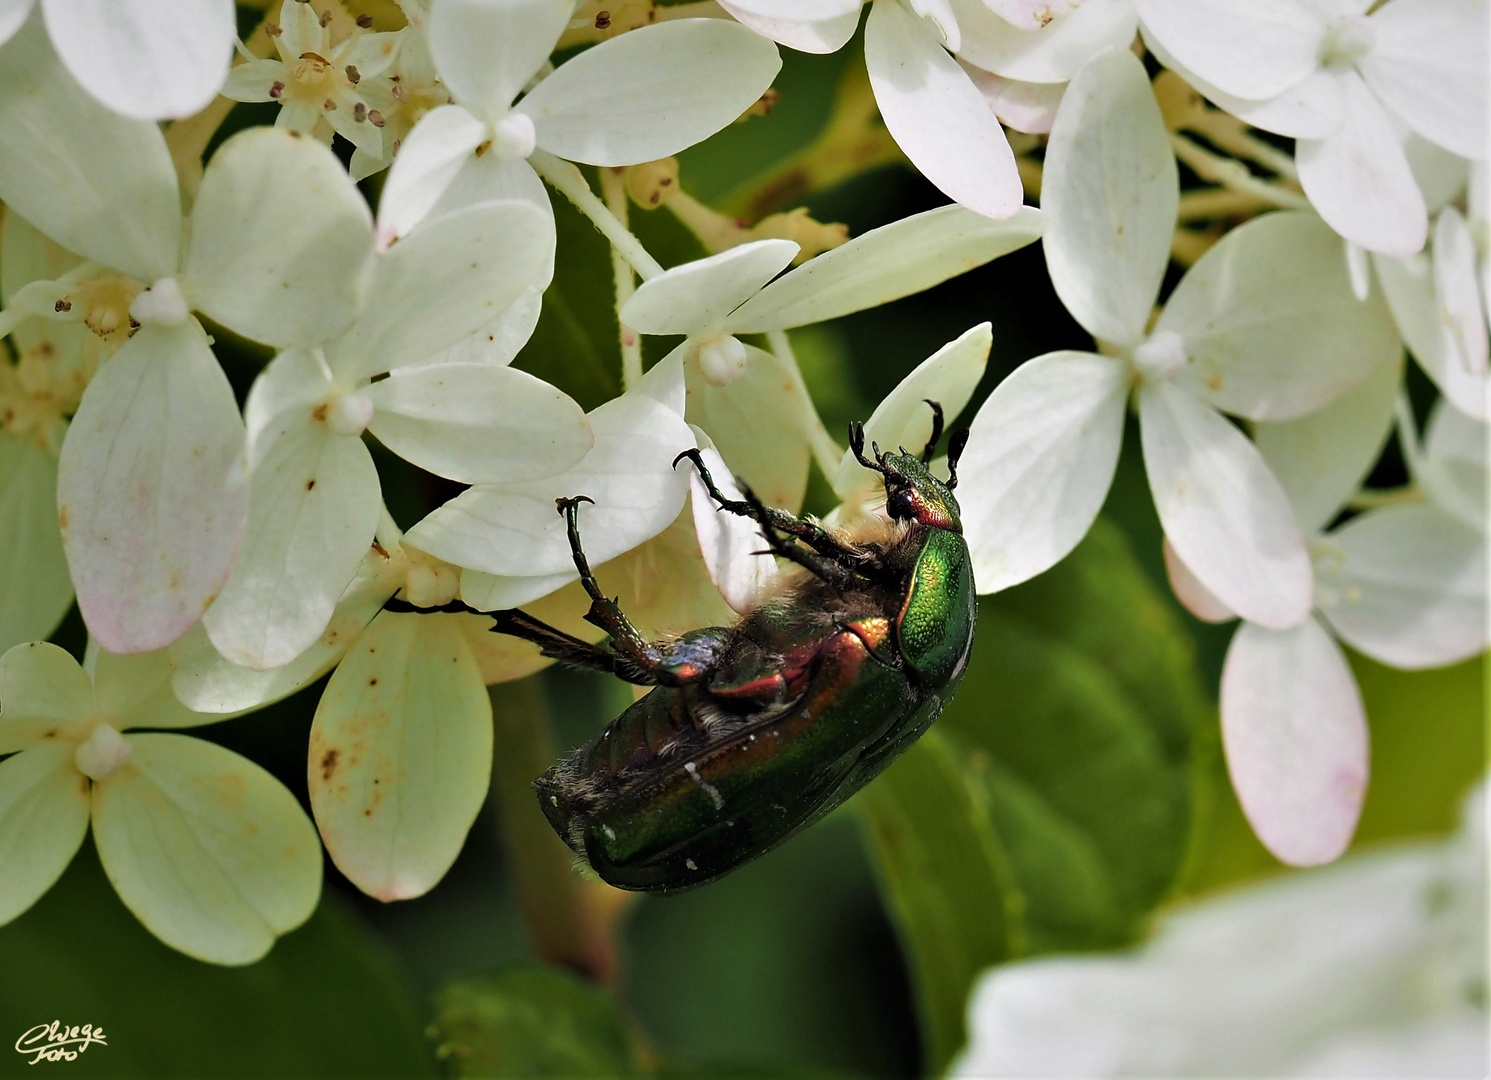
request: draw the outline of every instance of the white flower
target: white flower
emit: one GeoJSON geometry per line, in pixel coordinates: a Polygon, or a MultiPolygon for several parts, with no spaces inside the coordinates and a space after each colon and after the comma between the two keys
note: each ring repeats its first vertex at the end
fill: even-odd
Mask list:
{"type": "Polygon", "coordinates": [[[1302,536],[1284,492],[1253,445],[1220,411],[1255,419],[1285,419],[1319,408],[1350,388],[1398,351],[1390,319],[1380,299],[1355,300],[1338,240],[1311,214],[1287,213],[1264,216],[1228,233],[1182,278],[1149,334],[1145,333],[1168,259],[1178,200],[1176,169],[1166,132],[1141,64],[1128,50],[1110,50],[1088,64],[1067,89],[1048,146],[1043,194],[1046,257],[1053,284],[1069,311],[1099,342],[1103,354],[1064,351],[1037,357],[998,386],[973,421],[959,494],[980,592],[996,591],[1030,578],[1064,557],[1087,532],[1106,495],[1118,458],[1126,401],[1135,393],[1151,490],[1168,540],[1211,590],[1258,623],[1281,628],[1299,624],[1309,611],[1309,563],[1302,536]]]}
{"type": "Polygon", "coordinates": [[[1296,158],[1301,186],[1323,218],[1342,235],[1370,250],[1401,257],[1420,251],[1428,235],[1427,213],[1394,124],[1400,121],[1432,143],[1476,161],[1487,157],[1488,113],[1484,74],[1491,61],[1487,30],[1487,5],[1481,0],[1394,0],[1368,13],[1358,0],[1285,0],[1260,6],[1186,0],[1135,0],[1150,50],[1222,108],[1258,128],[1297,138],[1296,158]]]}
{"type": "MultiPolygon", "coordinates": [[[[233,394],[192,309],[251,339],[282,347],[327,340],[354,310],[367,268],[368,209],[329,150],[309,140],[266,128],[244,132],[221,147],[208,166],[186,230],[176,177],[164,139],[155,123],[121,118],[92,101],[61,67],[37,28],[29,26],[0,51],[0,93],[10,103],[0,116],[0,198],[48,236],[91,262],[78,278],[107,269],[115,286],[114,334],[134,333],[88,385],[63,445],[58,478],[59,518],[79,604],[94,636],[113,652],[138,652],[163,647],[194,623],[226,578],[242,534],[247,506],[243,426],[233,394]]],[[[75,279],[59,281],[55,300],[26,309],[39,314],[62,315],[75,279]]]]}
{"type": "Polygon", "coordinates": [[[412,129],[425,114],[438,106],[452,103],[450,93],[440,80],[430,53],[428,39],[422,24],[417,25],[411,20],[411,24],[395,33],[398,40],[394,61],[383,77],[363,81],[359,86],[371,116],[376,113],[383,135],[383,153],[375,156],[360,147],[354,151],[349,170],[354,180],[360,180],[389,166],[412,129]]]}
{"type": "Polygon", "coordinates": [[[1449,840],[1404,844],[1211,899],[1165,917],[1151,942],[1125,955],[1045,958],[994,969],[976,986],[967,1010],[970,1044],[950,1072],[963,1077],[1034,1076],[1484,1076],[1488,1065],[1485,786],[1467,804],[1461,832],[1449,840]]]}
{"type": "Polygon", "coordinates": [[[252,57],[231,71],[221,93],[232,100],[248,102],[278,101],[282,106],[274,126],[314,136],[330,143],[333,131],[344,138],[360,153],[375,160],[385,159],[384,116],[373,102],[382,100],[375,92],[371,103],[366,90],[388,81],[385,74],[393,62],[402,39],[400,34],[353,32],[334,45],[331,29],[323,26],[311,5],[301,0],[284,0],[272,38],[279,58],[263,59],[252,57]]]}
{"type": "Polygon", "coordinates": [[[6,0],[0,7],[0,46],[12,38],[36,7],[35,24],[44,21],[53,46],[71,75],[95,99],[120,114],[145,121],[186,117],[207,106],[227,77],[236,31],[232,0],[39,0],[6,0]]]}
{"type": "Polygon", "coordinates": [[[10,649],[0,660],[0,753],[13,755],[0,762],[0,837],[4,837],[6,873],[0,880],[0,923],[25,911],[56,881],[81,845],[90,825],[104,869],[126,906],[163,942],[198,959],[221,964],[248,964],[264,956],[278,936],[300,925],[316,907],[321,885],[321,855],[314,831],[293,795],[259,766],[209,742],[172,733],[120,734],[133,726],[179,729],[213,722],[221,717],[190,713],[173,698],[162,653],[132,658],[91,650],[87,672],[57,646],[33,641],[10,649]]]}
{"type": "MultiPolygon", "coordinates": [[[[569,397],[538,378],[500,363],[441,362],[441,352],[460,343],[548,279],[553,259],[547,216],[527,201],[475,204],[425,222],[375,259],[367,292],[336,321],[348,329],[312,346],[282,351],[257,379],[246,406],[252,479],[248,527],[242,553],[203,622],[214,645],[235,663],[268,670],[286,664],[317,641],[373,540],[382,504],[377,472],[361,434],[367,429],[395,453],[429,471],[463,483],[491,483],[548,476],[579,462],[593,442],[582,411],[569,397]]],[[[374,230],[366,228],[363,242],[371,253],[374,230]]]]}
{"type": "Polygon", "coordinates": [[[739,117],[769,87],[781,63],[774,47],[742,28],[718,19],[682,19],[636,30],[586,50],[532,84],[569,22],[572,7],[563,0],[440,0],[432,7],[428,41],[437,71],[458,104],[432,109],[411,131],[389,173],[380,202],[379,244],[384,247],[408,230],[445,196],[447,207],[481,199],[522,196],[547,207],[547,197],[527,160],[537,152],[572,161],[608,166],[630,165],[669,156],[711,135],[739,117]]]}

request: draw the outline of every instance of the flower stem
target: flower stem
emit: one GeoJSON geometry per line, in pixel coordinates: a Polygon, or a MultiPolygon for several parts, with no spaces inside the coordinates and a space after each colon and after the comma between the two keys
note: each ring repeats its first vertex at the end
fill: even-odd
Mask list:
{"type": "Polygon", "coordinates": [[[1215,154],[1181,135],[1172,133],[1170,139],[1177,157],[1204,180],[1219,184],[1233,191],[1254,195],[1269,205],[1291,209],[1308,209],[1311,203],[1304,196],[1253,176],[1241,162],[1215,154]]]}
{"type": "Polygon", "coordinates": [[[767,338],[772,352],[788,371],[804,402],[804,420],[807,425],[810,444],[814,457],[825,478],[832,481],[837,471],[844,452],[828,433],[812,401],[786,332],[781,330],[767,331],[767,338]]]}
{"type": "Polygon", "coordinates": [[[1421,453],[1417,425],[1410,402],[1405,392],[1400,387],[1395,402],[1395,414],[1398,439],[1405,464],[1411,480],[1415,485],[1420,482],[1423,472],[1423,461],[1421,453]]]}
{"type": "Polygon", "coordinates": [[[1219,148],[1240,157],[1246,158],[1282,177],[1297,180],[1298,172],[1292,156],[1249,133],[1244,123],[1224,112],[1208,109],[1191,121],[1190,128],[1204,135],[1219,148]]]}
{"type": "Polygon", "coordinates": [[[592,191],[577,166],[537,148],[528,161],[542,177],[563,194],[602,232],[625,261],[645,280],[661,274],[664,268],[644,249],[640,242],[592,191]]]}
{"type": "MultiPolygon", "coordinates": [[[[613,244],[611,254],[622,363],[623,389],[629,389],[642,379],[643,369],[639,335],[621,321],[621,308],[636,291],[632,268],[613,244]]],[[[602,190],[606,204],[623,228],[628,228],[628,198],[623,174],[619,169],[601,168],[600,175],[602,190]]]]}

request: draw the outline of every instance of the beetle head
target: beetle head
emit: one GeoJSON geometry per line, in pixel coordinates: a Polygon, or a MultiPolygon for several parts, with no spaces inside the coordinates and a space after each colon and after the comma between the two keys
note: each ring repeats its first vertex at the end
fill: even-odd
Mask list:
{"type": "Polygon", "coordinates": [[[935,402],[927,401],[934,411],[933,434],[919,459],[902,447],[897,452],[882,452],[877,444],[871,443],[872,458],[866,456],[863,426],[857,422],[850,425],[850,446],[860,464],[881,474],[885,482],[887,514],[896,522],[911,522],[961,533],[960,511],[952,490],[957,486],[957,463],[969,435],[966,428],[953,433],[948,444],[949,481],[943,482],[930,471],[929,464],[943,427],[942,408],[935,402]]]}

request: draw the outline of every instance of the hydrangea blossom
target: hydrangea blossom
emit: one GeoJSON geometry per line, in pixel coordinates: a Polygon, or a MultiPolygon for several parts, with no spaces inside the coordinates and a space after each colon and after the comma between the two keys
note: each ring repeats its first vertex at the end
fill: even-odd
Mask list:
{"type": "Polygon", "coordinates": [[[0,923],[25,911],[56,881],[80,847],[91,824],[99,858],[122,900],[150,931],[173,948],[215,964],[247,964],[265,955],[275,939],[308,919],[320,897],[321,858],[314,830],[292,793],[259,766],[214,744],[168,731],[122,735],[131,727],[177,729],[211,723],[219,717],[188,712],[170,693],[170,670],[159,654],[125,658],[92,648],[86,669],[55,645],[33,641],[10,648],[0,659],[0,754],[12,755],[0,761],[0,853],[7,871],[0,880],[0,923]]]}

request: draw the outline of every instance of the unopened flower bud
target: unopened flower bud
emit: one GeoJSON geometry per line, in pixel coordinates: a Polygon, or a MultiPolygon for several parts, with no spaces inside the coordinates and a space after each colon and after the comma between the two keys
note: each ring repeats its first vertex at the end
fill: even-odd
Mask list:
{"type": "Polygon", "coordinates": [[[727,335],[702,344],[699,350],[699,360],[702,373],[708,382],[716,386],[728,385],[744,373],[747,362],[745,346],[735,337],[727,335]]]}

